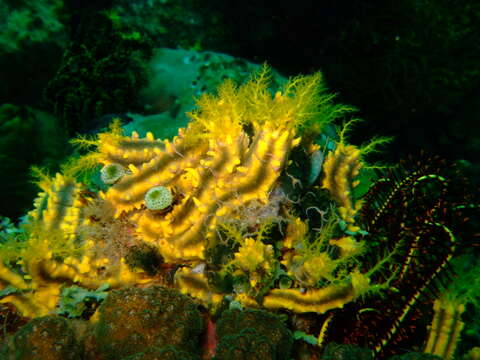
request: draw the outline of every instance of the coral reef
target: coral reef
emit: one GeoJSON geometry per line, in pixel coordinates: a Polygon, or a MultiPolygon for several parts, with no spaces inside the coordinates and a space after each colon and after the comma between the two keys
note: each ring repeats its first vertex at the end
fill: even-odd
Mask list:
{"type": "Polygon", "coordinates": [[[10,354],[15,356],[4,358],[7,359],[11,358],[25,360],[43,359],[48,360],[80,360],[83,350],[80,344],[77,340],[74,332],[70,325],[64,318],[57,316],[46,316],[34,319],[20,329],[13,338],[10,354]]]}
{"type": "Polygon", "coordinates": [[[237,309],[223,312],[221,317],[217,323],[217,335],[219,343],[216,352],[215,359],[219,360],[224,359],[276,359],[280,360],[285,359],[289,359],[293,342],[291,333],[279,317],[265,311],[255,310],[247,310],[241,311],[237,309]]]}
{"type": "Polygon", "coordinates": [[[129,356],[143,351],[149,347],[163,348],[167,346],[175,347],[193,355],[198,353],[200,346],[200,337],[203,328],[203,324],[198,307],[191,299],[181,295],[173,290],[154,286],[147,289],[129,288],[113,291],[102,304],[99,309],[98,320],[93,329],[93,336],[86,348],[91,348],[90,357],[97,359],[116,359],[129,356]]]}
{"type": "MultiPolygon", "coordinates": [[[[99,359],[111,359],[120,356],[152,356],[157,351],[176,358],[180,349],[201,357],[200,335],[206,322],[207,352],[218,359],[243,358],[287,359],[292,347],[290,330],[297,330],[295,356],[316,356],[330,343],[362,346],[378,359],[424,347],[438,289],[451,281],[449,265],[457,252],[477,243],[475,229],[467,219],[478,212],[478,201],[456,168],[438,159],[421,155],[392,169],[367,163],[366,157],[390,139],[376,138],[361,146],[348,145],[347,134],[357,120],[345,121],[334,140],[325,136],[326,125],[352,111],[350,107],[334,103],[324,87],[320,73],[292,78],[276,92],[269,89],[269,68],[265,66],[241,87],[227,80],[219,87],[216,95],[203,94],[197,101],[197,108],[188,114],[192,121],[172,139],[156,139],[152,133],[125,135],[118,119],[106,131],[94,136],[81,136],[73,141],[85,154],[70,159],[54,178],[37,169],[40,192],[19,236],[6,238],[0,249],[0,282],[4,293],[0,302],[13,304],[23,316],[35,318],[57,311],[59,302],[72,291],[61,291],[71,285],[91,290],[109,289],[110,295],[91,319],[94,324],[93,336],[86,342],[87,352],[99,359]],[[150,346],[149,354],[134,355],[150,346]],[[283,314],[285,324],[277,316],[267,312],[283,314]]],[[[453,355],[456,343],[451,339],[440,348],[428,348],[435,356],[444,349],[453,355]]],[[[432,339],[444,330],[435,319],[430,331],[432,339]]],[[[458,296],[460,310],[469,299],[458,296]]],[[[80,307],[76,316],[91,316],[80,307]]]]}

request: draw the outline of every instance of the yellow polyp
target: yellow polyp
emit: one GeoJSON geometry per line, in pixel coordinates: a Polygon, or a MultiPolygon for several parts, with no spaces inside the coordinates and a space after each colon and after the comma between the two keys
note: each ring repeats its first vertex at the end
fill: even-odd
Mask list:
{"type": "MultiPolygon", "coordinates": [[[[226,172],[229,174],[233,173],[235,169],[236,164],[234,164],[231,163],[226,166],[226,172]]],[[[220,184],[221,181],[222,183],[223,184],[223,180],[219,179],[217,182],[217,186],[218,184],[221,188],[223,185],[221,185],[220,184]]]]}
{"type": "Polygon", "coordinates": [[[223,216],[227,214],[227,209],[226,207],[222,207],[216,211],[216,216],[219,217],[223,216]]]}
{"type": "Polygon", "coordinates": [[[196,197],[193,196],[192,199],[194,203],[197,207],[201,207],[202,205],[201,201],[196,197]]]}
{"type": "Polygon", "coordinates": [[[278,139],[282,133],[280,130],[271,130],[268,135],[269,136],[274,140],[278,139]]]}
{"type": "Polygon", "coordinates": [[[164,230],[164,235],[166,236],[170,236],[174,233],[174,229],[173,229],[170,227],[166,227],[162,230],[164,230]]]}
{"type": "Polygon", "coordinates": [[[91,269],[91,267],[89,263],[89,258],[85,256],[83,256],[81,261],[78,265],[78,271],[83,274],[88,273],[91,269]]]}
{"type": "Polygon", "coordinates": [[[165,140],[164,141],[165,151],[170,154],[173,154],[175,151],[173,144],[167,139],[165,140]]]}
{"type": "MultiPolygon", "coordinates": [[[[273,137],[273,136],[269,134],[270,135],[265,138],[265,141],[260,142],[257,147],[256,152],[257,156],[261,157],[267,152],[269,147],[269,143],[270,139],[267,137],[273,137]]],[[[275,139],[274,137],[273,139],[275,139]]]]}
{"type": "Polygon", "coordinates": [[[151,132],[147,132],[146,135],[147,140],[152,141],[154,141],[155,140],[153,134],[151,132]]]}
{"type": "Polygon", "coordinates": [[[214,161],[208,160],[200,160],[200,165],[205,166],[203,167],[208,167],[212,166],[213,162],[214,161]]]}
{"type": "Polygon", "coordinates": [[[138,132],[134,131],[132,131],[131,136],[132,140],[133,138],[134,140],[139,139],[139,136],[138,132]]]}
{"type": "Polygon", "coordinates": [[[139,173],[139,172],[138,168],[134,165],[133,164],[129,164],[128,167],[131,172],[135,175],[139,173]]]}
{"type": "Polygon", "coordinates": [[[100,258],[93,262],[93,266],[99,268],[108,264],[109,263],[109,259],[107,258],[100,258]]]}
{"type": "MultiPolygon", "coordinates": [[[[173,174],[176,174],[178,171],[179,170],[177,166],[170,166],[168,169],[169,172],[173,174]]],[[[153,180],[153,183],[160,183],[160,178],[157,178],[153,180]]]]}
{"type": "Polygon", "coordinates": [[[271,162],[273,168],[280,168],[282,164],[282,162],[283,161],[279,160],[276,159],[271,162]]]}
{"type": "Polygon", "coordinates": [[[277,91],[274,96],[274,100],[278,102],[283,102],[284,100],[283,95],[282,97],[282,93],[281,91],[277,91]]]}
{"type": "MultiPolygon", "coordinates": [[[[347,228],[347,230],[354,233],[360,230],[361,228],[358,226],[352,225],[348,225],[347,228]]],[[[353,221],[353,220],[354,219],[350,220],[353,221]]]]}
{"type": "Polygon", "coordinates": [[[235,169],[239,172],[242,173],[246,173],[248,172],[248,168],[244,166],[239,166],[235,169]]]}
{"type": "Polygon", "coordinates": [[[292,141],[292,147],[295,147],[299,145],[301,141],[301,137],[297,138],[292,141]]]}
{"type": "Polygon", "coordinates": [[[221,179],[220,178],[217,182],[216,187],[217,189],[221,189],[225,187],[226,187],[226,183],[221,179]]]}

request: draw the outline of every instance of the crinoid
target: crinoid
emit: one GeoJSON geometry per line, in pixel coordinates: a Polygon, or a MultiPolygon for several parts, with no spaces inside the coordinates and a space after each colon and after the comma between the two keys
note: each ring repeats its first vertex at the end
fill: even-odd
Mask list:
{"type": "Polygon", "coordinates": [[[324,316],[325,320],[321,329],[322,341],[354,344],[358,344],[374,350],[378,359],[414,348],[421,350],[426,338],[427,324],[431,320],[433,300],[440,294],[438,288],[450,283],[454,275],[448,264],[455,254],[472,244],[472,234],[469,223],[469,213],[478,211],[473,192],[469,194],[466,179],[462,178],[455,166],[438,158],[430,158],[422,153],[418,157],[402,161],[399,167],[379,174],[379,178],[365,195],[361,212],[361,222],[368,233],[366,241],[370,246],[363,256],[362,266],[375,282],[389,283],[389,287],[382,292],[382,296],[366,296],[324,316]]]}

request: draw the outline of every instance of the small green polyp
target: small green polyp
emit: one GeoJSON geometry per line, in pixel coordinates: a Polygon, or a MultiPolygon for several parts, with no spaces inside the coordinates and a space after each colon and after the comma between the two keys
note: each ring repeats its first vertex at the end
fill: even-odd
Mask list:
{"type": "Polygon", "coordinates": [[[119,164],[113,163],[111,164],[105,165],[101,170],[101,177],[102,181],[106,184],[113,184],[127,173],[126,172],[125,169],[119,164]]]}
{"type": "Polygon", "coordinates": [[[162,210],[170,206],[173,200],[173,197],[169,189],[163,186],[157,186],[148,190],[145,196],[145,204],[148,209],[153,210],[162,210]]]}

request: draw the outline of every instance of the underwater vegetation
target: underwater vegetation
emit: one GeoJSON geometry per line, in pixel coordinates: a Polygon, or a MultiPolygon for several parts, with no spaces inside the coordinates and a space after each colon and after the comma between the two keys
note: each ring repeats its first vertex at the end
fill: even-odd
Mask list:
{"type": "Polygon", "coordinates": [[[34,168],[41,191],[20,228],[11,227],[1,235],[0,262],[1,303],[14,307],[21,317],[34,319],[3,345],[4,354],[32,345],[38,352],[53,335],[40,336],[32,329],[37,322],[52,322],[52,334],[58,326],[63,346],[77,350],[68,352],[70,358],[112,359],[186,358],[245,359],[320,359],[323,352],[348,352],[364,348],[367,358],[384,359],[414,350],[452,360],[463,325],[461,316],[469,304],[477,305],[479,283],[470,280],[477,267],[461,271],[454,260],[478,244],[476,224],[469,219],[478,215],[478,199],[454,164],[421,154],[394,167],[368,163],[367,156],[391,139],[376,137],[362,146],[349,145],[347,135],[358,120],[344,121],[335,137],[328,137],[334,121],[345,118],[353,108],[333,102],[334,96],[326,91],[320,73],[293,78],[280,89],[270,89],[267,65],[242,86],[226,80],[214,95],[205,93],[197,101],[197,108],[188,114],[192,121],[172,139],[157,139],[152,135],[124,134],[120,121],[114,121],[107,131],[73,140],[82,155],[70,159],[54,177],[34,168]],[[77,319],[72,325],[54,313],[77,319]]]}
{"type": "Polygon", "coordinates": [[[90,130],[87,124],[92,119],[97,119],[106,114],[138,110],[137,92],[146,82],[146,75],[143,63],[152,53],[152,46],[148,37],[142,37],[132,28],[126,28],[114,23],[102,14],[94,14],[87,17],[76,31],[75,36],[63,54],[61,63],[54,77],[50,79],[44,90],[44,97],[51,110],[60,120],[67,132],[72,136],[78,132],[85,132],[90,130]]]}

